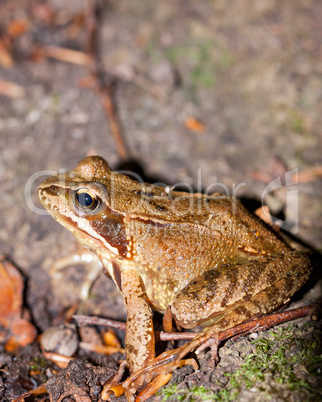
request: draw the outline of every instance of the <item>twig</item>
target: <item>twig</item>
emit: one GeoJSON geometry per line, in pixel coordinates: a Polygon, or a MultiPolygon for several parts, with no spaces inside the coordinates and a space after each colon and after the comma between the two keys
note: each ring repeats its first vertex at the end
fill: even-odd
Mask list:
{"type": "Polygon", "coordinates": [[[85,66],[90,64],[90,58],[86,53],[65,48],[58,47],[54,46],[49,46],[37,45],[34,50],[39,55],[53,58],[59,60],[75,64],[85,66]]]}
{"type": "Polygon", "coordinates": [[[296,174],[292,177],[292,179],[294,182],[303,183],[309,182],[317,179],[322,177],[322,166],[314,166],[316,167],[309,168],[296,174]]]}
{"type": "Polygon", "coordinates": [[[95,12],[96,0],[87,0],[86,21],[88,36],[88,55],[91,62],[90,65],[91,73],[95,80],[95,85],[94,87],[96,92],[99,96],[108,120],[110,130],[115,142],[118,154],[121,160],[125,160],[128,159],[128,155],[117,117],[116,107],[114,100],[114,86],[115,82],[107,84],[105,83],[99,67],[99,62],[97,54],[97,18],[95,12]]]}
{"type": "Polygon", "coordinates": [[[110,130],[115,142],[118,154],[121,160],[125,160],[128,159],[128,153],[126,149],[125,145],[120,129],[116,116],[116,112],[115,107],[113,100],[113,87],[111,84],[104,87],[98,84],[95,88],[96,93],[100,96],[100,99],[103,107],[108,118],[109,126],[110,130]]]}
{"type": "Polygon", "coordinates": [[[0,94],[7,96],[11,98],[16,99],[22,98],[26,95],[25,94],[24,88],[13,82],[2,80],[0,80],[0,94]]]}
{"type": "Polygon", "coordinates": [[[262,317],[256,318],[254,320],[242,324],[226,331],[220,334],[219,340],[223,340],[232,337],[235,339],[240,336],[244,336],[254,331],[255,330],[257,332],[282,323],[300,318],[305,316],[310,315],[313,320],[318,314],[318,304],[312,304],[297,308],[283,312],[270,314],[262,317]]]}
{"type": "Polygon", "coordinates": [[[73,315],[73,319],[76,321],[79,326],[94,325],[106,326],[123,330],[127,329],[126,328],[126,323],[114,320],[106,319],[95,316],[75,315],[73,315]]]}
{"type": "MultiPolygon", "coordinates": [[[[300,318],[309,315],[316,318],[319,314],[319,304],[312,304],[305,306],[279,313],[275,313],[264,316],[242,324],[220,333],[219,337],[219,341],[233,337],[246,335],[254,330],[259,331],[284,322],[300,318]]],[[[126,330],[126,323],[114,320],[106,319],[94,316],[93,317],[82,315],[74,315],[73,317],[79,326],[94,325],[106,326],[123,330],[126,330]]],[[[160,332],[156,331],[162,341],[189,339],[193,338],[199,333],[193,332],[171,332],[167,333],[162,331],[160,332]]]]}

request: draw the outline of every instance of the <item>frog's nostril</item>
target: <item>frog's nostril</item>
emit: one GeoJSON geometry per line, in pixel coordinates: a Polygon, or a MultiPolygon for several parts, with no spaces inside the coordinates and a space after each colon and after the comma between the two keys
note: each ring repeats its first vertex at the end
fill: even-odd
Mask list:
{"type": "Polygon", "coordinates": [[[45,195],[45,196],[50,194],[51,195],[55,196],[59,195],[59,186],[55,185],[49,185],[51,186],[44,187],[39,189],[41,195],[43,192],[45,195]]]}

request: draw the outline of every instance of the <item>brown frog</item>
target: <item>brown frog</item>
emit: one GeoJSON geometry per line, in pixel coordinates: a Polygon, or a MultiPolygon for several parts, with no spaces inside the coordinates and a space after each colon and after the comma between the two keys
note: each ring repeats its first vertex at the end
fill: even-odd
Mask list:
{"type": "Polygon", "coordinates": [[[157,374],[168,374],[178,367],[183,357],[211,338],[257,315],[267,313],[284,304],[307,281],[310,271],[309,259],[301,253],[293,250],[264,225],[259,219],[251,214],[233,197],[215,195],[211,196],[172,191],[168,188],[140,183],[124,175],[112,171],[105,160],[97,156],[83,159],[75,169],[47,179],[39,187],[38,194],[42,203],[55,219],[72,232],[79,241],[97,253],[107,275],[113,279],[123,296],[127,311],[127,324],[125,345],[127,362],[132,375],[123,385],[128,397],[157,374]],[[192,328],[200,325],[205,327],[200,334],[180,348],[166,352],[155,359],[152,309],[166,314],[165,326],[169,329],[172,318],[181,328],[192,328]]]}

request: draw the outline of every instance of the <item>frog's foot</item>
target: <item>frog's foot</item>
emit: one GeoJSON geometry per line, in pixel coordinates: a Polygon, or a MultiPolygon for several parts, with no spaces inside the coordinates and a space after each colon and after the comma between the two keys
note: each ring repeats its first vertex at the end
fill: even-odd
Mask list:
{"type": "Polygon", "coordinates": [[[175,358],[174,349],[163,353],[155,359],[148,365],[134,372],[127,380],[122,383],[120,381],[123,375],[126,364],[120,367],[114,378],[105,385],[101,394],[101,400],[109,400],[112,394],[116,397],[123,395],[125,393],[128,401],[134,401],[135,397],[134,396],[137,391],[141,391],[138,397],[140,401],[142,401],[148,398],[144,398],[147,394],[151,396],[162,386],[166,384],[170,379],[172,375],[171,372],[179,365],[174,365],[171,371],[171,367],[174,363],[175,358]]]}
{"type": "Polygon", "coordinates": [[[209,347],[210,348],[210,352],[211,360],[213,363],[214,368],[219,362],[219,352],[218,354],[220,340],[218,334],[215,334],[215,335],[206,341],[197,348],[195,352],[197,356],[198,355],[202,352],[209,347]]]}
{"type": "MultiPolygon", "coordinates": [[[[166,374],[162,374],[158,376],[147,385],[138,395],[135,399],[135,402],[141,402],[145,401],[153,396],[160,388],[168,383],[172,376],[172,375],[173,374],[170,373],[166,374]]],[[[130,401],[129,396],[133,398],[133,394],[127,396],[130,401]]]]}
{"type": "Polygon", "coordinates": [[[183,359],[187,354],[195,349],[199,345],[209,338],[209,334],[205,340],[205,334],[200,334],[190,341],[181,347],[176,349],[164,352],[148,364],[131,374],[131,375],[127,380],[122,383],[126,395],[129,401],[133,400],[133,395],[138,391],[140,392],[136,400],[137,401],[144,401],[153,395],[159,388],[167,383],[170,379],[174,370],[185,365],[192,365],[195,371],[198,369],[198,363],[193,359],[183,359]]]}
{"type": "Polygon", "coordinates": [[[111,381],[110,381],[104,385],[101,395],[101,399],[105,401],[106,400],[110,401],[110,396],[112,393],[116,397],[118,397],[124,394],[125,390],[124,389],[120,383],[120,381],[124,373],[125,369],[127,365],[126,361],[123,361],[120,365],[120,366],[117,372],[111,381]]]}
{"type": "Polygon", "coordinates": [[[153,396],[158,390],[160,388],[168,383],[172,376],[172,371],[179,367],[186,365],[192,365],[195,371],[198,369],[198,365],[194,359],[182,359],[177,352],[180,352],[182,348],[178,348],[178,349],[167,351],[162,354],[155,359],[148,365],[134,372],[127,380],[122,383],[119,382],[124,372],[125,365],[121,365],[119,370],[110,382],[105,385],[101,394],[101,400],[109,400],[112,394],[116,397],[123,395],[125,393],[128,401],[142,402],[153,396]],[[140,392],[137,397],[134,396],[136,392],[140,392]]]}
{"type": "Polygon", "coordinates": [[[134,400],[134,394],[139,390],[139,395],[135,398],[135,402],[142,402],[153,396],[160,388],[168,383],[172,376],[172,372],[177,368],[183,367],[185,365],[192,365],[194,370],[198,370],[198,363],[193,359],[184,359],[180,358],[182,347],[174,350],[164,352],[159,356],[149,365],[133,373],[122,385],[124,388],[128,401],[134,400]]]}

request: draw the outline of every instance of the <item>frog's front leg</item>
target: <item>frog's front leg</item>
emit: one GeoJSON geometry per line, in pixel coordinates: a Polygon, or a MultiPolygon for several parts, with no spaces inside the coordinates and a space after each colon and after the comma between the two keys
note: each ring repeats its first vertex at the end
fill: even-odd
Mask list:
{"type": "MultiPolygon", "coordinates": [[[[137,372],[144,367],[149,367],[154,360],[155,356],[155,343],[152,317],[153,316],[151,308],[148,304],[144,285],[138,271],[133,267],[123,266],[121,269],[114,261],[113,265],[115,277],[120,278],[117,282],[120,289],[123,295],[127,313],[125,344],[126,357],[127,365],[131,373],[137,372]]],[[[154,374],[150,372],[145,375],[139,376],[128,385],[123,386],[119,382],[123,372],[117,374],[113,380],[105,384],[101,397],[104,400],[109,400],[109,392],[121,395],[124,391],[128,400],[132,401],[134,398],[133,394],[151,381],[154,374]],[[119,394],[120,388],[123,391],[119,394]]]]}
{"type": "Polygon", "coordinates": [[[122,294],[123,294],[127,312],[127,319],[125,343],[126,357],[129,369],[133,372],[152,362],[155,356],[153,323],[152,318],[152,310],[148,304],[143,283],[138,271],[134,268],[127,268],[122,270],[121,277],[122,294]]]}

